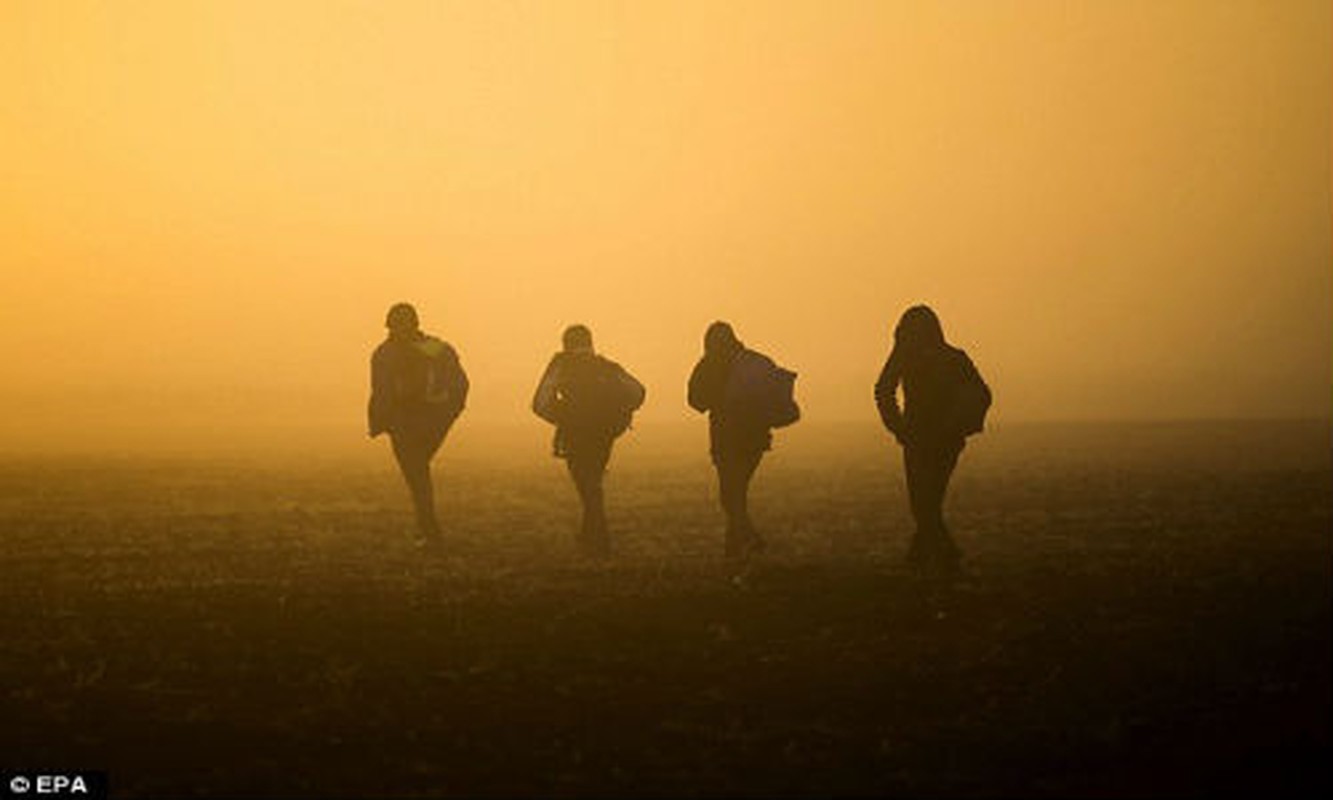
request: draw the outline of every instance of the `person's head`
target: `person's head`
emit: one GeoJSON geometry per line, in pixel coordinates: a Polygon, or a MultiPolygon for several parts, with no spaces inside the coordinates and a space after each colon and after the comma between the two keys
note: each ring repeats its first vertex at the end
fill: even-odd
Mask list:
{"type": "Polygon", "coordinates": [[[742,346],[729,323],[722,321],[715,321],[707,328],[704,338],[704,345],[705,355],[713,356],[724,355],[739,350],[742,346]]]}
{"type": "Polygon", "coordinates": [[[413,334],[419,330],[419,319],[415,308],[409,303],[401,302],[392,306],[387,313],[385,324],[392,336],[403,336],[413,334]]]}
{"type": "Polygon", "coordinates": [[[566,328],[562,336],[563,351],[570,353],[582,352],[591,353],[593,349],[592,335],[589,328],[581,324],[575,324],[566,328]]]}
{"type": "Polygon", "coordinates": [[[940,346],[945,343],[941,324],[935,312],[926,305],[916,305],[907,309],[898,322],[894,332],[895,345],[911,350],[940,346]]]}

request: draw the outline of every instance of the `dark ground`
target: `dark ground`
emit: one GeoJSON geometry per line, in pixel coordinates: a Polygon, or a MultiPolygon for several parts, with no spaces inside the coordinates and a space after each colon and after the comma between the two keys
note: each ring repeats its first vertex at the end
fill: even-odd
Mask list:
{"type": "Polygon", "coordinates": [[[115,796],[290,796],[859,794],[1088,796],[1307,793],[1330,786],[1330,611],[1333,605],[1333,472],[1328,424],[1031,428],[987,435],[965,454],[952,503],[954,525],[970,558],[967,578],[946,586],[914,579],[897,563],[908,529],[898,467],[887,445],[839,446],[838,434],[792,433],[760,471],[754,504],[774,548],[744,589],[726,583],[719,568],[720,532],[705,462],[633,445],[620,452],[608,487],[622,554],[606,565],[571,556],[572,490],[557,465],[535,456],[524,467],[445,453],[440,480],[452,551],[425,557],[406,544],[405,494],[376,447],[357,460],[229,462],[12,458],[0,465],[0,715],[0,768],[107,768],[115,796]]]}

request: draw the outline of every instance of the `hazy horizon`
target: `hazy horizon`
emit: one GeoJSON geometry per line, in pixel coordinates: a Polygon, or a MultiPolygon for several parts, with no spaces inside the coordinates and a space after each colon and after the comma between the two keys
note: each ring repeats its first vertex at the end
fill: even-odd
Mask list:
{"type": "MultiPolygon", "coordinates": [[[[356,418],[343,423],[288,420],[233,420],[220,430],[203,422],[184,423],[178,418],[172,426],[153,423],[93,426],[89,435],[51,440],[38,434],[11,436],[0,442],[0,460],[11,464],[75,458],[90,459],[89,463],[141,458],[172,461],[314,462],[345,464],[358,461],[376,469],[393,470],[387,436],[369,440],[356,418]]],[[[1058,442],[1063,454],[1048,453],[1049,457],[1078,459],[1094,450],[1105,453],[1113,440],[1126,452],[1142,448],[1146,443],[1176,436],[1193,443],[1199,437],[1229,438],[1260,435],[1263,430],[1281,440],[1304,439],[1333,443],[1333,417],[1313,418],[1058,420],[991,420],[982,436],[969,440],[969,460],[1028,446],[1032,440],[1058,442]]],[[[562,462],[551,457],[552,427],[535,417],[510,421],[467,420],[466,416],[453,428],[435,462],[442,481],[450,481],[459,466],[511,468],[549,463],[563,474],[562,462]]],[[[805,419],[796,425],[776,432],[770,461],[815,465],[832,460],[856,460],[876,452],[887,468],[898,469],[902,453],[876,419],[805,419]]],[[[696,420],[637,419],[633,429],[616,442],[613,469],[627,464],[696,462],[707,473],[708,450],[707,421],[702,415],[696,420]]]]}
{"type": "Polygon", "coordinates": [[[391,302],[414,301],[426,330],[455,344],[474,386],[460,429],[541,428],[527,409],[533,387],[565,324],[590,324],[599,349],[637,374],[649,388],[642,426],[689,424],[684,385],[709,321],[730,319],[742,340],[796,371],[806,425],[874,422],[871,391],[899,313],[917,301],[937,308],[950,340],[970,353],[995,391],[994,425],[1046,420],[1329,419],[1333,371],[1330,168],[1333,133],[1333,11],[1327,2],[1181,2],[1078,5],[1034,1],[1000,5],[912,3],[342,4],[7,3],[0,7],[0,61],[8,102],[0,112],[0,269],[6,377],[0,399],[0,452],[234,447],[240,443],[362,436],[370,355],[391,302]]]}

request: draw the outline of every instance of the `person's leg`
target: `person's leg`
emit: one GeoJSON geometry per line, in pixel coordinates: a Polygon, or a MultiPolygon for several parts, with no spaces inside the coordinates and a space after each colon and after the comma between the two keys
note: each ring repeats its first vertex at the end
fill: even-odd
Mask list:
{"type": "Polygon", "coordinates": [[[904,460],[911,510],[916,526],[916,532],[907,558],[915,564],[951,567],[958,565],[959,552],[948,531],[943,518],[943,505],[949,481],[962,448],[961,444],[930,445],[905,448],[904,460]]]}
{"type": "Polygon", "coordinates": [[[435,513],[433,483],[430,471],[430,459],[439,444],[408,433],[393,433],[391,437],[394,454],[412,498],[419,535],[427,539],[434,539],[440,532],[435,513]]]}
{"type": "Polygon", "coordinates": [[[766,543],[755,527],[748,511],[748,494],[751,483],[763,456],[763,451],[756,450],[746,454],[742,467],[740,494],[740,505],[742,528],[745,538],[745,545],[752,553],[761,551],[766,548],[766,543]]]}
{"type": "Polygon", "coordinates": [[[743,541],[738,526],[738,519],[741,512],[739,508],[745,501],[738,490],[739,482],[737,469],[733,459],[725,456],[719,456],[715,463],[718,476],[719,499],[726,520],[724,538],[724,555],[728,558],[735,558],[741,554],[743,541]]]}
{"type": "Polygon", "coordinates": [[[724,551],[727,557],[738,557],[746,554],[748,550],[762,548],[762,540],[755,530],[748,513],[748,491],[751,480],[761,458],[763,452],[745,452],[720,455],[716,463],[719,479],[719,496],[727,521],[724,545],[724,551]]]}
{"type": "Polygon", "coordinates": [[[582,508],[582,519],[580,533],[580,545],[587,553],[603,555],[609,552],[610,544],[604,506],[603,480],[610,453],[610,444],[597,443],[576,448],[567,459],[567,465],[579,496],[582,508]]]}
{"type": "Polygon", "coordinates": [[[903,450],[903,465],[910,510],[914,523],[914,531],[907,554],[908,562],[916,566],[925,560],[930,538],[925,486],[927,481],[926,472],[928,468],[919,448],[912,446],[905,446],[903,450]]]}
{"type": "Polygon", "coordinates": [[[940,455],[938,479],[938,499],[935,505],[938,529],[940,533],[940,549],[943,565],[949,568],[956,568],[961,560],[961,552],[945,523],[943,509],[949,483],[957,465],[964,443],[960,441],[955,444],[947,445],[940,455]]]}
{"type": "Polygon", "coordinates": [[[611,442],[599,443],[591,457],[590,472],[591,491],[589,497],[588,536],[591,547],[595,553],[603,555],[610,554],[611,544],[605,509],[604,494],[604,480],[612,446],[611,442]]]}

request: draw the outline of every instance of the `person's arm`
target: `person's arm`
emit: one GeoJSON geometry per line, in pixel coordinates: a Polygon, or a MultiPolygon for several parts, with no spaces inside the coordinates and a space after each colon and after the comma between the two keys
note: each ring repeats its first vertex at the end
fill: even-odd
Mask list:
{"type": "Polygon", "coordinates": [[[544,420],[555,425],[559,425],[558,400],[558,370],[559,354],[550,360],[534,393],[532,401],[532,409],[535,414],[544,420]]]}
{"type": "Polygon", "coordinates": [[[446,344],[443,356],[447,361],[445,373],[448,384],[447,391],[449,410],[449,417],[451,421],[459,416],[465,407],[470,384],[457,353],[452,346],[446,344]]]}
{"type": "Polygon", "coordinates": [[[888,357],[874,388],[874,398],[878,412],[885,427],[902,444],[904,439],[903,420],[897,397],[897,390],[902,378],[901,369],[901,357],[896,348],[888,357]]]}
{"type": "Polygon", "coordinates": [[[946,417],[947,430],[965,436],[980,432],[982,420],[992,401],[991,392],[970,358],[959,350],[956,357],[957,382],[946,417]]]}
{"type": "Polygon", "coordinates": [[[627,390],[627,395],[632,395],[635,399],[631,404],[632,410],[636,410],[641,407],[646,397],[646,389],[643,384],[627,371],[623,366],[617,365],[618,379],[627,390]]]}
{"type": "Polygon", "coordinates": [[[392,429],[392,391],[390,371],[384,351],[378,348],[371,357],[371,392],[368,404],[368,435],[373,438],[392,429]]]}
{"type": "Polygon", "coordinates": [[[714,401],[710,378],[711,366],[704,357],[695,366],[689,379],[688,388],[688,404],[698,412],[706,412],[712,408],[714,401]]]}

